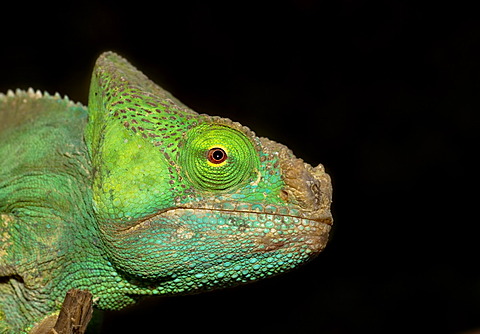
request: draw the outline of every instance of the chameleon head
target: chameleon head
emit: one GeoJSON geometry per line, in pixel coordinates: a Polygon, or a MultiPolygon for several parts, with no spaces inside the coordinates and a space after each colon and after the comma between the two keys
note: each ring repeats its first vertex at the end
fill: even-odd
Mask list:
{"type": "Polygon", "coordinates": [[[332,222],[330,207],[332,191],[330,179],[321,164],[314,168],[294,156],[287,147],[264,138],[259,138],[249,129],[227,119],[197,114],[183,105],[169,94],[154,84],[120,57],[110,53],[100,58],[94,78],[89,103],[93,108],[86,134],[94,168],[93,194],[99,231],[113,266],[134,282],[148,282],[149,293],[183,293],[246,282],[283,272],[309,260],[325,247],[332,222]]]}

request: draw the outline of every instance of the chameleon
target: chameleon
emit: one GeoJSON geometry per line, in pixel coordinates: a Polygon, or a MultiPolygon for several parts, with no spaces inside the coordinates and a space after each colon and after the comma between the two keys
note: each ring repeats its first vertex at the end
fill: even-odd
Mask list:
{"type": "Polygon", "coordinates": [[[333,221],[330,209],[332,198],[331,179],[321,164],[315,167],[296,157],[286,146],[256,135],[252,130],[227,118],[196,113],[149,79],[126,60],[114,52],[105,52],[98,57],[93,70],[87,107],[57,94],[52,95],[31,89],[11,91],[0,95],[0,333],[36,333],[39,327],[56,319],[66,292],[72,288],[88,290],[93,294],[94,308],[102,310],[119,310],[147,296],[195,293],[247,283],[285,272],[311,260],[325,248],[333,221]]]}

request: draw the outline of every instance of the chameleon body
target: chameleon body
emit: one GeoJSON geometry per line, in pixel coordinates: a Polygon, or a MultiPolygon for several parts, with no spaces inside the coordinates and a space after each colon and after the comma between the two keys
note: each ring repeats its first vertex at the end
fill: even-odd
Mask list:
{"type": "Polygon", "coordinates": [[[0,97],[0,333],[35,332],[38,325],[54,319],[69,288],[87,289],[93,294],[95,307],[102,309],[120,309],[135,302],[143,296],[191,293],[253,281],[286,271],[311,259],[325,247],[332,222],[330,211],[331,182],[322,165],[312,167],[294,156],[287,147],[265,138],[259,138],[249,129],[228,119],[199,114],[188,108],[115,53],[107,52],[100,56],[93,71],[88,108],[62,97],[33,91],[10,91],[0,97]]]}

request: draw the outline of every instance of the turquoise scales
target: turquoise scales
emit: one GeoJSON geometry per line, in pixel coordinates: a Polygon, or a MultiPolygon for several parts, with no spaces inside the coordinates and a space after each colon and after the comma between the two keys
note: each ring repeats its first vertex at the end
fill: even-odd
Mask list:
{"type": "Polygon", "coordinates": [[[331,193],[330,179],[321,165],[314,168],[297,158],[283,145],[258,137],[246,127],[226,119],[195,113],[151,81],[122,58],[113,53],[105,53],[98,59],[93,73],[88,108],[61,98],[31,91],[11,93],[0,97],[0,116],[5,127],[1,128],[0,223],[0,331],[17,332],[56,314],[66,290],[73,287],[91,290],[97,308],[118,309],[135,302],[142,295],[188,293],[245,283],[286,271],[312,258],[325,247],[332,220],[330,213],[331,193]]]}

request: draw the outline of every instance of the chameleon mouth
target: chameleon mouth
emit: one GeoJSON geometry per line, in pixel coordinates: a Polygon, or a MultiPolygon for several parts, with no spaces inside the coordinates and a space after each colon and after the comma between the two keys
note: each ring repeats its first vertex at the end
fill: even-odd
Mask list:
{"type": "Polygon", "coordinates": [[[331,216],[306,217],[297,215],[262,212],[263,211],[214,208],[174,207],[163,210],[136,222],[121,232],[130,233],[138,229],[148,228],[152,225],[163,221],[176,231],[173,236],[178,240],[185,240],[193,238],[200,234],[227,239],[249,238],[255,240],[258,252],[271,252],[282,248],[287,249],[302,245],[308,248],[310,252],[319,253],[326,246],[332,223],[331,216]],[[198,222],[203,222],[204,226],[200,230],[198,222]],[[216,223],[209,223],[209,218],[216,223]]]}
{"type": "Polygon", "coordinates": [[[315,222],[321,224],[330,225],[334,224],[330,216],[315,217],[311,217],[304,215],[300,215],[277,213],[264,211],[246,210],[227,209],[217,208],[206,208],[198,207],[200,208],[190,207],[177,207],[171,208],[162,212],[166,212],[178,210],[193,210],[200,211],[219,212],[235,214],[241,214],[264,215],[270,215],[276,217],[281,217],[295,219],[301,219],[315,222]]]}
{"type": "Polygon", "coordinates": [[[284,220],[287,219],[298,220],[312,222],[321,225],[331,226],[333,222],[331,215],[322,215],[312,216],[288,214],[251,210],[246,210],[200,207],[173,207],[162,210],[136,221],[134,225],[128,227],[126,230],[138,227],[140,225],[148,225],[155,220],[178,214],[179,212],[186,213],[190,211],[193,213],[198,214],[198,212],[214,212],[235,215],[245,215],[270,216],[280,218],[284,220]]]}

